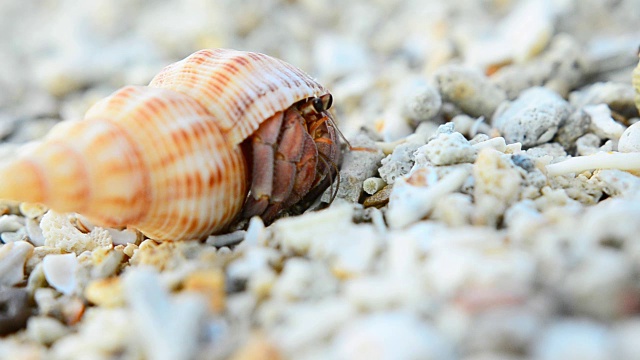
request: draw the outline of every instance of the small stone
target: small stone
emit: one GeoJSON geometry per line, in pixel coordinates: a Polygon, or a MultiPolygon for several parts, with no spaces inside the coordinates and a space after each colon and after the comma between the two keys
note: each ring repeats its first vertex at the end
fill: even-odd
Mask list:
{"type": "Polygon", "coordinates": [[[627,256],[619,251],[608,249],[601,249],[592,252],[569,270],[559,289],[570,309],[574,313],[600,319],[604,321],[612,320],[625,315],[624,302],[625,297],[632,295],[633,281],[633,265],[627,256]]]}
{"type": "Polygon", "coordinates": [[[25,274],[24,271],[26,262],[32,253],[34,248],[31,244],[25,241],[18,241],[6,244],[0,246],[0,285],[5,286],[12,286],[21,283],[24,279],[25,274]]]}
{"type": "Polygon", "coordinates": [[[418,148],[426,143],[421,137],[415,141],[410,141],[401,144],[394,148],[392,153],[381,160],[381,165],[378,169],[381,178],[388,184],[392,184],[399,178],[409,173],[410,169],[412,168],[415,161],[414,153],[418,148]]]}
{"type": "Polygon", "coordinates": [[[25,226],[27,236],[30,243],[37,247],[44,246],[45,240],[44,236],[37,220],[31,218],[27,218],[25,226]]]}
{"type": "Polygon", "coordinates": [[[381,150],[377,148],[374,141],[364,134],[361,134],[352,140],[351,145],[356,148],[346,153],[341,166],[339,177],[339,183],[337,179],[333,183],[325,192],[322,197],[322,201],[328,203],[332,197],[332,192],[336,192],[334,197],[344,199],[353,203],[357,203],[363,191],[363,184],[364,180],[375,175],[381,160],[384,156],[381,150]]]}
{"type": "Polygon", "coordinates": [[[183,285],[183,290],[196,292],[202,294],[208,300],[209,310],[215,313],[221,313],[224,311],[226,298],[225,287],[225,277],[223,272],[219,269],[211,269],[207,270],[201,270],[190,273],[185,279],[183,285]]]}
{"type": "Polygon", "coordinates": [[[264,336],[253,334],[247,342],[240,347],[230,358],[230,360],[279,360],[283,358],[277,347],[264,336]]]}
{"type": "Polygon", "coordinates": [[[27,241],[28,237],[25,228],[21,228],[21,229],[15,232],[4,232],[0,234],[0,238],[2,242],[6,244],[15,242],[20,241],[27,241]]]}
{"type": "Polygon", "coordinates": [[[584,110],[578,110],[573,112],[559,128],[554,140],[559,143],[568,151],[575,149],[576,145],[575,143],[577,139],[584,135],[589,130],[591,122],[591,118],[584,110]]]}
{"type": "Polygon", "coordinates": [[[539,57],[525,63],[503,67],[491,77],[491,81],[506,92],[509,99],[515,99],[523,91],[533,86],[543,86],[565,96],[581,82],[587,70],[587,64],[582,47],[578,41],[569,35],[560,33],[553,38],[547,51],[539,57]]]}
{"type": "Polygon", "coordinates": [[[628,127],[620,137],[618,144],[618,150],[621,152],[640,152],[640,121],[628,127]]]}
{"type": "Polygon", "coordinates": [[[49,345],[68,334],[71,330],[59,321],[53,318],[45,316],[35,316],[30,318],[27,323],[27,336],[32,340],[44,345],[49,345]]]}
{"type": "Polygon", "coordinates": [[[634,103],[634,90],[632,85],[627,83],[605,82],[595,83],[577,91],[572,92],[569,97],[569,101],[574,107],[579,109],[587,105],[592,105],[605,104],[613,111],[627,118],[630,118],[639,115],[634,103]]]}
{"type": "Polygon", "coordinates": [[[591,131],[602,139],[612,139],[616,140],[620,138],[625,129],[623,125],[615,121],[611,116],[611,112],[607,105],[603,104],[598,105],[588,105],[583,107],[583,110],[591,117],[590,127],[591,131]]]}
{"type": "Polygon", "coordinates": [[[58,291],[66,295],[72,294],[77,289],[76,271],[78,264],[77,257],[73,254],[62,254],[58,255],[51,254],[44,256],[43,263],[43,269],[47,282],[58,291]]]}
{"type": "Polygon", "coordinates": [[[362,316],[343,328],[335,337],[333,345],[338,358],[347,359],[379,359],[383,360],[400,359],[433,359],[446,360],[455,358],[453,346],[445,337],[437,332],[434,328],[414,314],[399,311],[397,312],[388,312],[362,316]]]}
{"type": "Polygon", "coordinates": [[[437,89],[424,81],[418,80],[411,82],[403,92],[404,95],[402,101],[402,111],[403,115],[412,120],[418,122],[430,120],[437,115],[442,105],[442,99],[437,89]]]}
{"type": "Polygon", "coordinates": [[[475,181],[474,194],[474,198],[476,205],[476,211],[473,216],[474,224],[495,226],[502,217],[507,208],[517,200],[522,180],[522,176],[509,159],[509,157],[491,149],[485,149],[480,152],[474,165],[473,172],[475,181]]]}
{"type": "Polygon", "coordinates": [[[490,119],[500,103],[506,99],[506,95],[504,91],[493,84],[482,74],[474,70],[456,65],[448,65],[438,70],[434,76],[439,90],[442,95],[443,100],[452,102],[470,116],[483,116],[490,119]]]}
{"type": "Polygon", "coordinates": [[[416,150],[417,153],[423,152],[433,165],[449,165],[461,163],[470,163],[474,161],[476,156],[476,150],[458,131],[450,134],[444,133],[439,133],[436,137],[432,139],[425,145],[416,150]]]}
{"type": "Polygon", "coordinates": [[[557,94],[545,88],[538,87],[526,90],[514,101],[501,106],[493,120],[493,125],[497,128],[508,143],[520,142],[524,148],[546,143],[554,137],[560,126],[567,119],[571,112],[571,106],[557,94]]]}
{"type": "Polygon", "coordinates": [[[541,332],[540,336],[533,346],[533,357],[540,360],[575,359],[613,360],[615,352],[614,345],[614,339],[612,335],[605,326],[589,320],[577,319],[565,319],[553,323],[541,332]]]}
{"type": "Polygon", "coordinates": [[[24,225],[24,220],[16,215],[2,215],[0,218],[0,233],[9,232],[15,232],[21,229],[24,225]]]}
{"type": "Polygon", "coordinates": [[[366,198],[363,204],[366,207],[375,207],[379,208],[385,205],[389,202],[389,198],[392,192],[393,186],[391,185],[386,185],[384,188],[378,191],[370,197],[366,198]]]}
{"type": "Polygon", "coordinates": [[[424,168],[419,170],[434,175],[422,175],[419,171],[414,172],[410,178],[406,180],[402,177],[394,186],[390,197],[389,208],[386,214],[386,218],[388,223],[391,228],[401,228],[409,225],[421,219],[429,214],[440,199],[451,193],[458,191],[469,177],[469,171],[465,168],[456,168],[440,178],[433,168],[424,168]],[[412,184],[414,177],[432,179],[433,183],[425,184],[412,184]]]}
{"type": "Polygon", "coordinates": [[[95,280],[89,283],[84,292],[85,298],[90,302],[96,305],[111,308],[123,306],[125,304],[125,300],[122,283],[120,277],[111,277],[109,278],[95,280]]]}
{"type": "Polygon", "coordinates": [[[197,343],[200,336],[201,322],[206,313],[207,305],[199,295],[183,293],[178,296],[172,296],[161,284],[159,274],[150,268],[130,268],[124,278],[124,286],[127,302],[132,312],[131,322],[138,332],[147,357],[159,360],[184,359],[192,358],[197,350],[197,343]]]}
{"type": "Polygon", "coordinates": [[[613,330],[615,338],[616,350],[616,354],[615,358],[620,359],[634,359],[640,352],[640,344],[637,340],[640,335],[640,319],[637,315],[618,322],[614,326],[613,330]]]}
{"type": "Polygon", "coordinates": [[[42,204],[34,203],[30,203],[22,202],[19,208],[21,213],[26,217],[32,219],[40,217],[49,209],[42,204]]]}
{"type": "Polygon", "coordinates": [[[15,288],[0,287],[0,335],[3,336],[13,333],[25,327],[31,314],[31,310],[29,306],[29,296],[26,290],[15,288]]]}

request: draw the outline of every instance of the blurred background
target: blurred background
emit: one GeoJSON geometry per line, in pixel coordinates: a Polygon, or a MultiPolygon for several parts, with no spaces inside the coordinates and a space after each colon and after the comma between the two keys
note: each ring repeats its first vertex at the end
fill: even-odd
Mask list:
{"type": "Polygon", "coordinates": [[[41,136],[58,119],[79,118],[92,103],[125,84],[145,84],[164,66],[202,48],[223,47],[262,52],[281,58],[305,70],[331,90],[336,100],[336,113],[347,136],[363,126],[381,130],[381,119],[393,116],[402,86],[416,78],[428,80],[431,73],[444,63],[458,62],[490,74],[502,68],[525,63],[544,53],[559,34],[567,33],[583,54],[589,78],[630,82],[629,71],[636,62],[640,37],[640,0],[456,0],[442,1],[412,0],[398,1],[376,0],[345,1],[337,0],[92,0],[2,0],[0,5],[0,137],[11,142],[19,142],[41,136]]]}

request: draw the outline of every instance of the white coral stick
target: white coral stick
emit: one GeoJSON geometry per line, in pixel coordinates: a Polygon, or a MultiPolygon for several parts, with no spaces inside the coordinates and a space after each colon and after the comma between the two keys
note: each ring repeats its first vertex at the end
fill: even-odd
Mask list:
{"type": "Polygon", "coordinates": [[[601,152],[591,155],[574,157],[558,163],[547,165],[547,172],[549,176],[554,176],[574,172],[576,173],[593,169],[608,169],[631,170],[640,170],[640,153],[601,152]]]}

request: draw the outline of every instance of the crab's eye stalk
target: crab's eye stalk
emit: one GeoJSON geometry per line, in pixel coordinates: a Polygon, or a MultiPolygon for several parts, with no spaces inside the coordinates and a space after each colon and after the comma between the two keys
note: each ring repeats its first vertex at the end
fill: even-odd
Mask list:
{"type": "Polygon", "coordinates": [[[312,104],[314,109],[316,113],[320,113],[324,111],[325,110],[324,105],[321,99],[322,98],[315,98],[312,100],[312,104]]]}
{"type": "Polygon", "coordinates": [[[332,107],[333,99],[331,94],[328,93],[320,97],[321,100],[323,104],[324,110],[327,110],[331,108],[332,107]]]}
{"type": "Polygon", "coordinates": [[[318,113],[325,111],[331,107],[332,103],[332,95],[330,94],[326,94],[319,97],[317,97],[312,100],[312,104],[315,111],[318,113]]]}

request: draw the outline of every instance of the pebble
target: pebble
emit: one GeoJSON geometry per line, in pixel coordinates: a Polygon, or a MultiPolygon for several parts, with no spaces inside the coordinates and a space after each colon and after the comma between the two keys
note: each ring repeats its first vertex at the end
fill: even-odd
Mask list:
{"type": "Polygon", "coordinates": [[[452,345],[432,326],[415,315],[400,311],[395,312],[384,312],[376,314],[361,316],[338,333],[334,342],[335,351],[338,358],[345,359],[420,359],[433,359],[444,360],[456,358],[452,345]]]}
{"type": "Polygon", "coordinates": [[[413,166],[415,159],[414,152],[420,147],[426,143],[425,139],[422,137],[415,137],[413,141],[408,141],[397,146],[393,150],[393,152],[381,160],[381,165],[378,169],[381,178],[388,184],[393,184],[399,178],[409,173],[410,170],[413,166]]]}
{"type": "Polygon", "coordinates": [[[568,306],[575,314],[605,321],[610,321],[626,315],[629,310],[624,308],[626,298],[634,296],[632,271],[633,265],[629,258],[620,251],[605,248],[590,252],[587,256],[576,264],[568,271],[564,280],[559,286],[559,290],[568,306]]]}
{"type": "Polygon", "coordinates": [[[125,300],[123,291],[122,282],[120,277],[109,277],[111,278],[98,279],[89,283],[85,289],[84,294],[85,298],[92,304],[109,308],[121,307],[125,304],[125,300]]]}
{"type": "Polygon", "coordinates": [[[15,232],[21,229],[24,225],[24,220],[16,215],[2,215],[0,218],[0,233],[9,232],[15,232]]]}
{"type": "Polygon", "coordinates": [[[563,146],[567,151],[571,151],[575,150],[576,144],[576,140],[587,133],[590,128],[591,122],[591,118],[588,113],[581,109],[573,112],[559,128],[554,138],[554,140],[563,146]]]}
{"type": "Polygon", "coordinates": [[[438,113],[442,104],[442,100],[437,88],[422,80],[415,80],[410,82],[406,89],[402,91],[402,114],[406,117],[416,122],[420,122],[433,119],[438,113]]]}
{"type": "Polygon", "coordinates": [[[471,116],[483,116],[490,119],[500,103],[506,99],[506,95],[504,91],[491,83],[485,76],[480,73],[465,67],[454,65],[448,65],[439,69],[434,75],[436,83],[444,101],[452,102],[467,114],[471,116]]]}
{"type": "Polygon", "coordinates": [[[373,140],[362,134],[351,140],[352,146],[358,148],[345,153],[342,163],[339,176],[339,187],[337,179],[325,192],[322,197],[322,201],[328,203],[332,197],[332,190],[334,193],[337,186],[336,198],[344,199],[350,202],[354,203],[358,202],[363,191],[363,183],[366,179],[375,175],[379,165],[384,156],[381,150],[377,148],[373,140]]]}
{"type": "Polygon", "coordinates": [[[25,241],[18,241],[6,244],[0,246],[0,285],[5,286],[11,286],[16,285],[24,281],[25,274],[24,270],[26,261],[33,252],[34,248],[31,244],[25,241]]]}
{"type": "Polygon", "coordinates": [[[518,199],[518,195],[522,181],[522,175],[515,167],[509,158],[497,151],[490,149],[485,149],[479,152],[479,153],[473,168],[473,174],[475,181],[474,191],[473,193],[476,205],[475,211],[473,215],[473,220],[474,224],[495,226],[499,221],[506,210],[510,206],[518,199]]]}
{"type": "Polygon", "coordinates": [[[481,313],[472,319],[469,330],[464,342],[464,349],[470,353],[488,353],[493,352],[514,354],[522,354],[528,351],[529,344],[535,340],[541,330],[543,323],[541,316],[534,311],[523,306],[506,306],[495,309],[490,309],[481,313]]]}
{"type": "Polygon", "coordinates": [[[620,138],[625,129],[623,125],[617,122],[612,118],[610,109],[604,104],[597,105],[588,105],[583,107],[583,110],[591,117],[590,130],[602,139],[612,139],[616,140],[620,138]]]}
{"type": "Polygon", "coordinates": [[[429,140],[427,144],[417,149],[416,152],[424,153],[431,163],[435,165],[449,165],[461,163],[471,163],[475,160],[476,154],[476,150],[464,137],[461,133],[457,132],[451,133],[440,133],[434,138],[429,140]]]}
{"type": "Polygon", "coordinates": [[[582,89],[570,93],[569,97],[569,101],[575,108],[579,109],[587,105],[594,105],[605,104],[613,111],[627,118],[639,115],[634,103],[635,92],[632,85],[627,83],[605,82],[598,82],[590,85],[582,89]]]}
{"type": "Polygon", "coordinates": [[[219,269],[210,269],[208,270],[200,270],[190,273],[185,279],[183,285],[183,290],[189,292],[195,292],[203,295],[206,300],[207,298],[208,307],[211,312],[218,314],[224,312],[226,300],[225,285],[225,274],[219,269]]]}
{"type": "Polygon", "coordinates": [[[556,93],[544,88],[539,87],[529,89],[521,93],[517,99],[500,107],[496,113],[492,124],[497,128],[508,143],[520,142],[524,148],[530,147],[546,143],[553,138],[561,125],[569,116],[571,112],[571,106],[556,93]]]}
{"type": "Polygon", "coordinates": [[[78,268],[78,260],[74,254],[47,254],[42,261],[44,274],[46,279],[49,284],[58,291],[66,295],[70,295],[76,291],[77,287],[76,269],[78,268]]]}
{"type": "Polygon", "coordinates": [[[618,150],[621,152],[640,152],[640,121],[626,128],[621,135],[618,142],[618,150]]]}
{"type": "Polygon", "coordinates": [[[615,343],[612,335],[605,326],[589,320],[577,318],[578,319],[562,319],[555,322],[543,329],[538,339],[533,346],[533,355],[535,359],[544,360],[560,359],[611,360],[615,359],[615,343]]]}
{"type": "Polygon", "coordinates": [[[20,212],[27,218],[33,219],[41,217],[49,209],[41,204],[36,203],[32,203],[22,202],[19,207],[20,212]]]}
{"type": "Polygon", "coordinates": [[[16,288],[0,287],[0,335],[2,336],[10,334],[20,330],[26,326],[28,320],[31,315],[31,310],[29,304],[29,297],[28,292],[22,289],[16,288]]]}
{"type": "Polygon", "coordinates": [[[206,313],[207,305],[203,298],[197,295],[184,293],[179,296],[172,296],[162,287],[158,274],[148,268],[132,269],[125,274],[124,281],[125,297],[132,312],[131,322],[140,335],[145,354],[149,358],[163,360],[192,358],[196,351],[196,347],[200,332],[200,324],[206,313]]]}
{"type": "Polygon", "coordinates": [[[46,345],[50,345],[59,339],[67,335],[71,330],[59,321],[53,318],[45,316],[31,316],[27,323],[27,329],[26,331],[28,338],[41,344],[46,345]]]}
{"type": "Polygon", "coordinates": [[[614,326],[613,331],[615,338],[615,345],[616,353],[615,358],[620,359],[632,359],[636,357],[640,351],[640,345],[637,340],[640,333],[640,318],[637,316],[633,316],[629,318],[621,321],[614,326]]]}
{"type": "Polygon", "coordinates": [[[432,211],[438,200],[450,193],[457,191],[462,186],[469,176],[468,170],[460,168],[452,171],[428,187],[411,185],[408,181],[401,179],[394,186],[389,201],[389,208],[386,215],[386,220],[391,228],[399,228],[407,226],[417,221],[426,216],[432,211]]]}
{"type": "Polygon", "coordinates": [[[583,49],[576,39],[566,34],[555,35],[547,51],[540,56],[528,62],[504,67],[497,71],[491,78],[491,82],[505,91],[509,99],[516,99],[521,92],[531,87],[544,86],[556,92],[562,96],[566,95],[581,82],[588,68],[588,62],[585,57],[583,49]]]}

